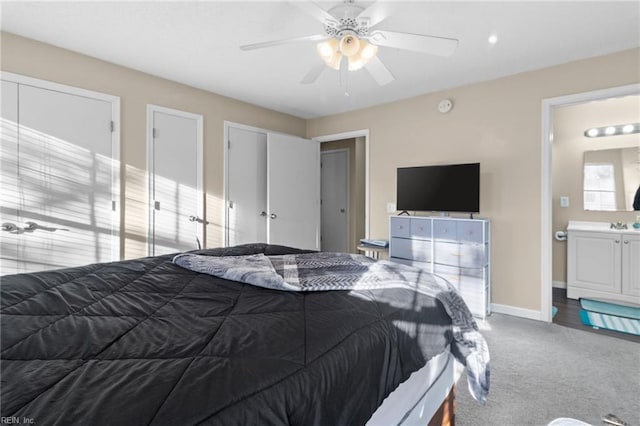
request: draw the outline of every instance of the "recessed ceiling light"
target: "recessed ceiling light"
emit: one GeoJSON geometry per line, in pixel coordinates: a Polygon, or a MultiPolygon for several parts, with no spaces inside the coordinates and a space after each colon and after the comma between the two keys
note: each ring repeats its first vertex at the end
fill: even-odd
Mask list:
{"type": "Polygon", "coordinates": [[[490,44],[495,45],[497,43],[498,39],[497,35],[493,34],[489,36],[488,41],[490,44]]]}
{"type": "Polygon", "coordinates": [[[605,134],[608,135],[612,135],[616,132],[616,128],[612,126],[608,126],[605,130],[605,134]]]}
{"type": "Polygon", "coordinates": [[[627,124],[622,128],[622,132],[626,134],[631,133],[634,129],[634,125],[632,124],[627,124]]]}

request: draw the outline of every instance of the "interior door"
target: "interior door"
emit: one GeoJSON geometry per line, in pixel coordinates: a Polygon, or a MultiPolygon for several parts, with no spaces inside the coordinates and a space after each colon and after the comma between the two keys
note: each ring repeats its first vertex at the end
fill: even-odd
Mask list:
{"type": "Polygon", "coordinates": [[[339,252],[348,252],[348,151],[343,150],[321,152],[321,247],[322,251],[339,252]]]}
{"type": "Polygon", "coordinates": [[[265,133],[234,127],[228,127],[228,147],[227,162],[228,166],[227,181],[227,245],[235,245],[249,243],[267,243],[267,137],[265,133]]]}
{"type": "Polygon", "coordinates": [[[319,249],[320,231],[320,170],[319,143],[290,135],[267,133],[267,175],[268,209],[269,218],[267,228],[270,243],[308,249],[319,249]]]}
{"type": "Polygon", "coordinates": [[[16,228],[9,230],[3,226],[3,273],[29,272],[115,260],[119,248],[114,236],[116,215],[112,182],[114,178],[112,134],[112,103],[108,101],[29,85],[3,82],[3,127],[7,126],[9,132],[3,136],[3,193],[12,194],[3,201],[3,223],[11,223],[16,228]],[[15,98],[17,93],[17,128],[10,116],[15,110],[9,106],[5,109],[5,103],[14,102],[4,98],[15,98]],[[5,163],[14,161],[16,166],[8,165],[8,172],[4,171],[5,163]],[[16,145],[9,141],[14,128],[16,145]],[[14,222],[8,220],[15,208],[14,222]],[[4,249],[12,245],[6,255],[4,249]]]}
{"type": "Polygon", "coordinates": [[[202,136],[202,116],[155,106],[149,106],[149,119],[152,139],[149,149],[150,185],[150,208],[149,255],[158,255],[201,248],[204,220],[202,193],[202,136]]]}

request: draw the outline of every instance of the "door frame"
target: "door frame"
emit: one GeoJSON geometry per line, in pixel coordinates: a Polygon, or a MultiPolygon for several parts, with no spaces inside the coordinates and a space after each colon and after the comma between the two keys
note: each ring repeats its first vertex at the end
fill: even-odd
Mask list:
{"type": "MultiPolygon", "coordinates": [[[[350,232],[351,228],[350,223],[350,186],[350,160],[349,149],[345,148],[341,148],[339,149],[333,149],[324,151],[320,150],[321,172],[320,182],[322,182],[322,157],[324,154],[344,152],[346,156],[346,166],[345,170],[346,176],[346,225],[346,253],[351,249],[350,243],[351,243],[350,239],[351,235],[350,232]]],[[[320,244],[320,250],[324,250],[322,246],[322,229],[321,227],[320,232],[321,239],[320,244]]],[[[322,199],[321,197],[320,222],[322,225],[322,199]]],[[[322,198],[322,187],[320,195],[322,198]]]]}
{"type": "Polygon", "coordinates": [[[622,86],[550,98],[542,99],[541,148],[541,269],[541,309],[539,315],[539,319],[548,323],[552,322],[552,265],[553,261],[552,240],[552,198],[553,194],[552,169],[553,113],[555,108],[611,98],[640,94],[640,83],[622,86]]]}
{"type": "Polygon", "coordinates": [[[323,135],[310,138],[321,143],[360,137],[364,137],[365,149],[365,228],[365,238],[370,238],[370,133],[369,129],[360,129],[362,130],[357,130],[340,133],[323,135]]]}
{"type": "Polygon", "coordinates": [[[153,113],[158,112],[195,120],[197,127],[196,155],[197,203],[196,209],[197,216],[205,220],[196,227],[196,233],[197,237],[202,244],[202,248],[206,247],[205,235],[204,231],[206,222],[204,207],[204,189],[203,180],[204,167],[203,144],[203,115],[151,104],[147,104],[146,142],[147,156],[147,162],[146,166],[147,174],[147,207],[148,211],[147,240],[147,256],[151,255],[153,247],[153,235],[152,231],[153,215],[154,208],[153,203],[153,170],[154,165],[153,136],[153,113]]]}
{"type": "Polygon", "coordinates": [[[123,203],[122,196],[123,192],[121,187],[123,183],[121,176],[120,148],[121,134],[120,97],[103,93],[31,77],[19,74],[4,71],[0,71],[0,80],[17,83],[19,85],[25,85],[98,100],[110,103],[111,107],[111,120],[113,124],[111,131],[111,183],[112,205],[112,227],[111,234],[112,260],[121,260],[124,249],[124,238],[121,238],[121,224],[124,220],[124,211],[121,207],[123,203]]]}

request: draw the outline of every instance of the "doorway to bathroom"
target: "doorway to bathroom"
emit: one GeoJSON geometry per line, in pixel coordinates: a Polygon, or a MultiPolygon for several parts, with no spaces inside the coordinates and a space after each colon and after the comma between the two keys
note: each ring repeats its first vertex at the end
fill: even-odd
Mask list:
{"type": "MultiPolygon", "coordinates": [[[[616,150],[632,159],[640,177],[640,146],[638,134],[626,136],[609,136],[598,138],[589,138],[584,135],[589,129],[627,122],[634,123],[640,121],[640,84],[550,99],[543,101],[543,136],[543,166],[543,267],[542,318],[573,328],[593,329],[582,324],[579,317],[579,301],[566,298],[567,274],[567,242],[548,237],[566,229],[569,221],[585,221],[604,222],[619,221],[632,222],[635,216],[632,210],[633,182],[628,185],[620,183],[616,189],[618,199],[611,203],[611,194],[606,194],[605,188],[591,188],[588,170],[590,164],[601,163],[600,159],[616,150]]],[[[624,333],[610,332],[619,337],[624,333]]]]}

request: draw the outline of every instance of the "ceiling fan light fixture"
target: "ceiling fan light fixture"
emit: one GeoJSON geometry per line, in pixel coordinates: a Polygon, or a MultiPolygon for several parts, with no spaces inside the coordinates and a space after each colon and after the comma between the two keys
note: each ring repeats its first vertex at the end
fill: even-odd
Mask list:
{"type": "Polygon", "coordinates": [[[338,52],[338,41],[334,38],[333,38],[317,44],[317,52],[323,59],[327,58],[331,58],[334,54],[338,52]]]}
{"type": "Polygon", "coordinates": [[[342,55],[339,50],[339,43],[337,39],[333,38],[326,41],[317,44],[316,48],[319,55],[325,63],[328,66],[339,71],[342,55]]]}
{"type": "Polygon", "coordinates": [[[371,59],[376,56],[378,50],[377,46],[367,42],[363,40],[361,40],[362,47],[360,53],[361,58],[365,61],[365,63],[371,59]]]}
{"type": "Polygon", "coordinates": [[[353,55],[348,57],[348,70],[351,71],[355,71],[360,69],[366,64],[358,53],[357,55],[353,55]]]}
{"type": "Polygon", "coordinates": [[[330,67],[336,70],[339,70],[343,54],[336,52],[329,58],[325,59],[325,63],[330,67]]]}
{"type": "Polygon", "coordinates": [[[348,57],[349,61],[348,67],[349,71],[353,71],[361,69],[365,65],[377,54],[377,46],[369,43],[365,40],[360,40],[360,48],[359,52],[355,54],[348,57]]]}
{"type": "Polygon", "coordinates": [[[347,34],[341,39],[339,43],[339,47],[340,51],[344,56],[349,57],[356,54],[360,51],[360,45],[361,43],[357,36],[351,34],[347,34]]]}

